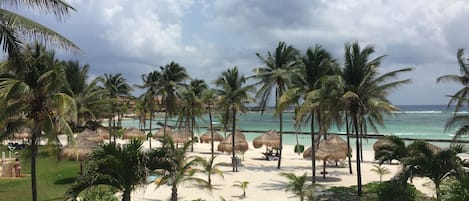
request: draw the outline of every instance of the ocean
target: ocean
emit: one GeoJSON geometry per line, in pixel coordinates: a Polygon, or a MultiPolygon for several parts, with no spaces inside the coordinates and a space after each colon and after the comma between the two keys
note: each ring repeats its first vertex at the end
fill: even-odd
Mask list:
{"type": "MultiPolygon", "coordinates": [[[[385,115],[384,123],[384,127],[378,127],[378,134],[369,129],[368,134],[396,135],[403,138],[422,139],[451,140],[453,138],[456,128],[445,132],[445,126],[447,121],[454,113],[454,108],[449,108],[445,105],[402,105],[397,107],[401,110],[390,115],[385,115]]],[[[257,132],[245,132],[247,139],[251,140],[272,128],[278,132],[279,128],[278,117],[274,117],[272,109],[261,114],[260,112],[248,112],[243,114],[239,114],[237,118],[237,127],[242,130],[253,131],[257,132]]],[[[298,139],[298,143],[310,145],[310,136],[307,134],[286,134],[284,137],[284,144],[296,144],[298,139]]],[[[296,132],[293,123],[293,112],[284,112],[284,131],[296,132]]],[[[198,125],[205,128],[196,129],[197,134],[204,134],[208,125],[208,116],[205,116],[197,121],[198,125]]],[[[130,119],[126,119],[123,123],[123,127],[138,127],[138,120],[130,119]]],[[[329,130],[329,133],[345,133],[345,126],[339,127],[333,124],[329,130]]],[[[304,132],[309,132],[309,125],[306,125],[298,130],[299,133],[304,132]]],[[[163,117],[159,115],[153,124],[156,125],[157,121],[163,122],[163,117]]],[[[171,126],[176,124],[174,119],[168,122],[171,126]]],[[[214,123],[219,122],[214,114],[214,123]]],[[[469,137],[463,137],[462,140],[469,140],[469,137]]],[[[469,111],[461,111],[469,115],[469,111]]],[[[160,128],[157,125],[153,128],[160,128]]]]}

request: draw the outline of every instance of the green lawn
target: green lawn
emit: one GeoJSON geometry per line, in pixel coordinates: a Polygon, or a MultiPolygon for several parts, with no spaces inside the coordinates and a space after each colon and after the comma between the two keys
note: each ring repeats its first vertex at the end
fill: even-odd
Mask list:
{"type": "MultiPolygon", "coordinates": [[[[79,175],[79,162],[75,161],[63,160],[59,162],[55,159],[48,156],[44,153],[41,153],[37,163],[37,177],[38,181],[37,185],[38,189],[38,200],[44,201],[57,200],[63,200],[64,193],[73,182],[75,178],[79,175]]],[[[21,157],[21,153],[20,159],[22,163],[22,174],[29,174],[26,177],[9,179],[0,177],[0,190],[1,200],[6,200],[27,201],[31,200],[31,179],[29,175],[30,174],[30,158],[21,157]]],[[[7,152],[7,148],[0,146],[0,150],[7,152]]]]}

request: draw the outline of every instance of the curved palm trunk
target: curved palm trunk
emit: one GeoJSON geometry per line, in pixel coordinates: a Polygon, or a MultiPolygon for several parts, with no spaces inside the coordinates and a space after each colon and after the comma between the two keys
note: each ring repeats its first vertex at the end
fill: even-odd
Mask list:
{"type": "MultiPolygon", "coordinates": [[[[347,144],[347,148],[349,152],[351,148],[350,143],[349,125],[348,117],[348,114],[347,111],[345,115],[346,121],[346,132],[347,144]]],[[[348,158],[349,173],[352,174],[351,158],[351,154],[350,152],[347,154],[348,158]]]]}
{"type": "Polygon", "coordinates": [[[316,151],[315,145],[314,126],[314,118],[315,116],[313,111],[311,114],[311,137],[312,155],[312,183],[314,184],[316,181],[316,161],[315,157],[316,151]]]}
{"type": "MultiPolygon", "coordinates": [[[[211,112],[211,108],[209,104],[208,106],[209,118],[210,125],[211,137],[211,156],[213,159],[214,155],[214,142],[213,138],[214,140],[213,124],[211,112]]],[[[209,184],[210,182],[210,173],[209,175],[209,184]]]]}
{"type": "Polygon", "coordinates": [[[233,120],[232,127],[232,160],[233,172],[236,172],[237,168],[236,169],[237,163],[235,156],[235,138],[236,120],[236,112],[237,112],[235,107],[233,105],[232,112],[233,113],[232,116],[233,120]]]}
{"type": "Polygon", "coordinates": [[[352,117],[355,131],[356,137],[356,156],[357,174],[357,192],[358,196],[361,196],[362,194],[362,189],[361,172],[361,167],[360,152],[360,143],[359,137],[360,139],[359,132],[359,127],[358,123],[357,116],[356,114],[352,114],[352,117]]]}

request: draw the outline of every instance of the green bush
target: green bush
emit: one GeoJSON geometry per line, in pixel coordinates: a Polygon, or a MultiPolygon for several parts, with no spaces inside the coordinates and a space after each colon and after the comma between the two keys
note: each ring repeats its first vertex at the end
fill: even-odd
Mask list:
{"type": "Polygon", "coordinates": [[[83,201],[94,201],[98,200],[103,201],[118,201],[118,199],[114,196],[114,192],[109,188],[101,186],[97,186],[99,187],[92,187],[87,190],[83,195],[80,200],[83,201]]]}
{"type": "Polygon", "coordinates": [[[304,145],[296,144],[298,145],[295,145],[294,149],[294,153],[303,153],[304,151],[304,145]]]}
{"type": "Polygon", "coordinates": [[[411,201],[415,200],[417,191],[415,187],[413,185],[407,184],[403,184],[402,182],[398,182],[393,180],[389,181],[387,181],[379,184],[375,187],[377,191],[378,199],[380,201],[411,201]]]}
{"type": "Polygon", "coordinates": [[[469,176],[465,176],[467,177],[460,178],[459,181],[454,178],[446,179],[442,185],[441,194],[442,194],[441,199],[441,200],[446,201],[468,201],[469,199],[469,187],[468,189],[469,181],[469,176]]]}

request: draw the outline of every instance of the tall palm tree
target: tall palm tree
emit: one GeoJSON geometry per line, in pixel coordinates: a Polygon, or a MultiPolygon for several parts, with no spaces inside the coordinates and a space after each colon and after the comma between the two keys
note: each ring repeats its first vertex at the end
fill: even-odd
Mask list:
{"type": "Polygon", "coordinates": [[[161,79],[161,74],[160,72],[155,70],[156,71],[154,71],[142,76],[143,85],[136,85],[137,88],[146,89],[146,91],[140,97],[140,99],[143,104],[142,106],[145,108],[148,108],[150,114],[149,117],[149,128],[150,130],[149,135],[150,149],[151,147],[152,123],[153,118],[157,107],[157,103],[156,99],[160,89],[159,87],[159,83],[161,79]]]}
{"type": "Polygon", "coordinates": [[[441,194],[440,189],[440,185],[442,181],[453,173],[462,173],[460,158],[456,156],[456,152],[452,149],[446,149],[435,153],[428,147],[424,141],[416,141],[408,147],[409,151],[409,155],[403,161],[403,170],[406,172],[411,172],[406,175],[410,175],[418,177],[427,177],[434,183],[437,197],[437,200],[440,200],[441,194]]]}
{"type": "Polygon", "coordinates": [[[112,128],[116,126],[115,118],[116,114],[119,121],[120,109],[121,104],[119,98],[129,96],[132,89],[130,85],[128,84],[126,80],[122,75],[123,74],[117,73],[119,74],[104,74],[104,77],[97,77],[98,81],[103,85],[103,87],[107,92],[107,96],[112,100],[111,107],[111,115],[109,116],[109,120],[108,124],[109,128],[109,133],[114,136],[114,141],[117,140],[112,128]]]}
{"type": "MultiPolygon", "coordinates": [[[[176,106],[177,108],[178,96],[178,89],[183,86],[185,86],[185,82],[189,77],[188,73],[184,67],[173,61],[163,67],[160,67],[161,71],[161,79],[159,85],[161,87],[161,91],[163,98],[165,114],[164,120],[164,124],[166,127],[168,118],[174,116],[177,111],[176,106]]],[[[166,129],[164,129],[164,136],[166,136],[166,129]]]]}
{"type": "Polygon", "coordinates": [[[217,87],[220,87],[215,91],[220,98],[220,102],[227,106],[232,116],[232,130],[231,128],[232,136],[232,157],[233,173],[236,169],[235,146],[235,135],[234,135],[236,128],[236,116],[238,112],[245,112],[246,110],[244,104],[247,102],[254,102],[254,99],[249,96],[249,93],[254,90],[254,85],[246,85],[247,80],[245,76],[240,74],[236,66],[223,72],[214,82],[217,87]]]}
{"type": "Polygon", "coordinates": [[[64,92],[73,97],[76,103],[77,107],[77,122],[73,122],[75,127],[83,127],[88,121],[92,120],[96,120],[95,112],[100,112],[103,110],[99,109],[109,101],[102,95],[106,92],[104,90],[98,87],[96,78],[89,83],[87,83],[89,67],[89,65],[87,64],[80,66],[79,62],[70,60],[64,63],[64,67],[66,79],[67,80],[64,92]]]}
{"type": "Polygon", "coordinates": [[[464,49],[458,49],[457,54],[457,59],[459,66],[459,70],[461,75],[457,75],[451,74],[442,76],[437,79],[437,83],[442,82],[453,82],[463,87],[453,95],[449,95],[450,99],[448,103],[448,107],[455,104],[455,112],[453,116],[449,119],[446,125],[446,130],[450,130],[456,126],[461,126],[456,132],[454,138],[455,139],[467,134],[469,130],[469,126],[467,123],[469,116],[457,113],[463,107],[468,105],[469,95],[469,63],[466,63],[468,59],[464,57],[464,49]]]}
{"type": "MultiPolygon", "coordinates": [[[[256,98],[260,98],[260,108],[264,111],[273,90],[275,91],[275,98],[276,108],[278,108],[279,101],[284,92],[288,89],[289,79],[294,68],[298,67],[299,59],[299,51],[292,46],[288,46],[283,42],[279,42],[273,54],[270,52],[267,53],[267,58],[262,57],[259,53],[256,53],[257,57],[260,59],[264,66],[262,67],[258,67],[253,70],[255,74],[253,78],[259,80],[255,85],[261,85],[257,93],[256,98]]],[[[280,136],[279,157],[277,168],[280,169],[282,156],[283,130],[283,113],[281,109],[278,113],[279,119],[279,132],[280,136]]]]}
{"type": "Polygon", "coordinates": [[[301,122],[305,119],[309,119],[311,129],[310,133],[311,137],[311,143],[313,148],[312,171],[312,182],[315,183],[315,148],[316,141],[320,141],[314,136],[315,126],[315,119],[321,120],[318,117],[321,112],[325,112],[327,108],[321,109],[323,107],[319,107],[319,91],[325,84],[321,81],[327,79],[327,76],[332,76],[337,74],[340,70],[334,59],[332,57],[330,53],[319,45],[317,45],[313,48],[308,48],[305,55],[302,58],[302,62],[297,71],[291,76],[291,88],[281,97],[280,106],[285,107],[293,103],[300,104],[297,108],[296,122],[301,122]],[[300,101],[301,98],[304,101],[300,101]]]}
{"type": "Polygon", "coordinates": [[[212,108],[215,103],[215,94],[214,90],[210,89],[206,89],[202,94],[202,100],[206,105],[207,110],[209,117],[209,127],[211,134],[211,156],[213,159],[214,155],[214,132],[212,116],[212,108]]]}
{"type": "Polygon", "coordinates": [[[5,125],[4,130],[0,136],[0,139],[4,139],[20,127],[31,127],[32,131],[30,135],[31,169],[31,174],[32,200],[38,200],[37,193],[36,162],[38,151],[38,143],[41,138],[47,138],[50,144],[57,148],[59,143],[57,136],[58,132],[62,132],[72,135],[72,132],[66,121],[76,121],[76,110],[75,103],[71,97],[64,93],[61,93],[63,83],[66,83],[65,77],[65,73],[62,67],[62,63],[55,59],[53,51],[47,51],[45,47],[37,43],[33,45],[26,45],[21,54],[20,60],[15,57],[1,64],[0,87],[0,121],[2,125],[5,125]]]}
{"type": "Polygon", "coordinates": [[[362,193],[360,150],[360,138],[363,136],[359,134],[362,123],[366,120],[369,122],[373,129],[377,129],[375,123],[383,126],[383,114],[398,110],[387,99],[387,95],[394,89],[402,85],[410,82],[410,79],[394,81],[389,80],[394,79],[401,73],[411,71],[411,68],[405,68],[379,75],[378,68],[384,56],[379,56],[373,59],[369,59],[375,51],[372,46],[367,46],[362,49],[358,43],[345,44],[345,62],[343,72],[343,78],[345,82],[345,92],[342,98],[346,103],[347,111],[351,118],[352,128],[355,132],[356,142],[357,180],[357,192],[361,197],[362,193]]]}
{"type": "Polygon", "coordinates": [[[147,171],[147,164],[148,158],[142,148],[142,142],[135,139],[128,144],[123,146],[116,146],[112,143],[103,145],[91,154],[83,175],[77,179],[75,183],[67,190],[66,195],[67,198],[76,198],[81,192],[90,187],[101,185],[109,185],[123,192],[122,197],[122,201],[131,201],[131,192],[137,186],[142,184],[146,181],[147,171]]]}
{"type": "Polygon", "coordinates": [[[45,42],[50,43],[59,47],[75,51],[80,50],[77,46],[60,34],[32,20],[11,11],[7,9],[7,7],[14,8],[22,8],[40,10],[47,14],[51,13],[59,20],[61,20],[68,15],[70,11],[75,10],[73,7],[61,0],[14,0],[10,1],[3,1],[0,5],[0,43],[4,52],[6,52],[12,56],[18,56],[22,51],[27,41],[40,39],[45,42]]]}

